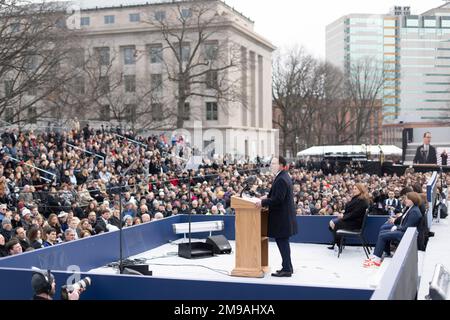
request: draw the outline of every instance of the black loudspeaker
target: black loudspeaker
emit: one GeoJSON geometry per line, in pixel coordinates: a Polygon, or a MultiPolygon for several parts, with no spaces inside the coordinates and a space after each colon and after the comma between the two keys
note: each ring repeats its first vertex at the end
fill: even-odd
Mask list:
{"type": "Polygon", "coordinates": [[[199,258],[210,257],[214,255],[212,246],[210,244],[203,242],[191,242],[190,244],[188,243],[180,243],[178,246],[178,256],[189,259],[194,259],[199,258]]]}
{"type": "Polygon", "coordinates": [[[149,270],[149,265],[124,265],[123,267],[122,274],[144,275],[152,276],[152,272],[153,271],[149,270]]]}
{"type": "Polygon", "coordinates": [[[230,254],[232,250],[229,242],[224,235],[217,235],[215,236],[211,236],[207,238],[206,243],[212,245],[214,254],[230,254]]]}

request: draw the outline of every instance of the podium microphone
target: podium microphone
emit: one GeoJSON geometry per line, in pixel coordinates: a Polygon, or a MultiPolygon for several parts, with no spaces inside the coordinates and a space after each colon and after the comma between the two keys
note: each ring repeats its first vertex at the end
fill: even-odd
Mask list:
{"type": "Polygon", "coordinates": [[[241,192],[240,197],[242,197],[243,192],[246,191],[250,190],[250,187],[254,185],[257,179],[257,177],[253,175],[247,178],[244,183],[244,187],[241,192]]]}

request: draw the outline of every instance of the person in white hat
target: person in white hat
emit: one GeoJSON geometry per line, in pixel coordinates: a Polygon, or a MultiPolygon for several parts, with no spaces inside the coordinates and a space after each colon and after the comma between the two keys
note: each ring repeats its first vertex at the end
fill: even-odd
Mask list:
{"type": "Polygon", "coordinates": [[[21,223],[25,230],[27,231],[30,227],[32,223],[31,215],[31,211],[27,208],[25,208],[22,210],[22,214],[21,223]]]}

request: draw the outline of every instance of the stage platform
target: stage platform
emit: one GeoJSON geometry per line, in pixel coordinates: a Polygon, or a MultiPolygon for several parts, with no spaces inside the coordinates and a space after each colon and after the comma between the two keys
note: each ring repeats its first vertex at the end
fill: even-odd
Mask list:
{"type": "MultiPolygon", "coordinates": [[[[366,255],[356,241],[349,241],[339,259],[336,252],[326,248],[331,239],[331,233],[327,230],[331,216],[297,216],[299,233],[291,238],[294,275],[290,278],[277,278],[266,274],[264,278],[246,278],[229,276],[234,264],[235,216],[191,216],[192,222],[223,220],[225,229],[219,233],[228,239],[233,249],[232,254],[193,260],[177,257],[178,246],[173,244],[182,238],[173,232],[173,224],[188,222],[188,216],[180,215],[168,218],[123,229],[123,257],[129,259],[146,258],[153,276],[118,274],[113,269],[103,267],[119,260],[120,244],[120,231],[114,231],[66,243],[0,259],[0,275],[3,287],[15,290],[0,290],[0,299],[29,300],[32,295],[30,281],[33,267],[52,271],[59,287],[75,276],[90,276],[93,283],[82,296],[83,300],[244,300],[369,300],[414,299],[418,286],[417,236],[415,229],[409,229],[403,238],[393,258],[383,263],[380,269],[364,269],[362,265],[366,255]]],[[[372,246],[376,241],[380,226],[387,220],[384,216],[368,216],[365,234],[367,240],[372,246]]],[[[269,242],[269,265],[272,271],[280,268],[281,258],[275,243],[269,242]]],[[[196,233],[195,238],[206,239],[209,233],[196,233]]],[[[60,298],[57,290],[56,300],[60,298]]]]}
{"type": "MultiPolygon", "coordinates": [[[[234,267],[235,255],[235,241],[230,241],[232,253],[197,259],[187,259],[177,256],[177,244],[167,244],[140,254],[128,258],[132,259],[147,259],[141,264],[147,264],[153,273],[153,277],[173,279],[238,282],[268,284],[277,284],[299,286],[318,286],[343,288],[373,289],[377,287],[382,276],[389,263],[390,259],[386,259],[382,268],[363,268],[363,262],[366,257],[361,247],[353,246],[346,246],[339,259],[336,251],[327,249],[325,245],[291,243],[291,257],[294,268],[294,273],[291,278],[282,278],[272,277],[269,272],[262,278],[254,278],[234,277],[229,274],[234,267]]],[[[281,259],[276,243],[269,242],[269,264],[272,272],[281,268],[281,259]]],[[[93,269],[87,273],[98,274],[118,274],[117,268],[105,267],[93,269]]]]}

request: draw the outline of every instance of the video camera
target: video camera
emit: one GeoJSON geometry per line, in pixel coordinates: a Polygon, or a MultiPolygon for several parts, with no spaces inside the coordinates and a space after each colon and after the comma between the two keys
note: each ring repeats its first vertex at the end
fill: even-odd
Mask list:
{"type": "Polygon", "coordinates": [[[64,300],[69,300],[69,293],[71,293],[76,290],[85,289],[89,286],[90,286],[92,282],[90,277],[86,277],[71,285],[66,285],[61,287],[61,299],[64,300]]]}

